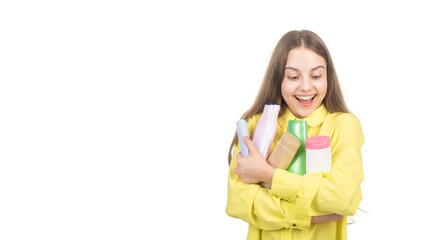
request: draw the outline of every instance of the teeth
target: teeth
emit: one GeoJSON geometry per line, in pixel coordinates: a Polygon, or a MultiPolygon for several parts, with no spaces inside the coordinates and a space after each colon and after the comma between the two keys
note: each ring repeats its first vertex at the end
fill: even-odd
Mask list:
{"type": "Polygon", "coordinates": [[[299,99],[304,100],[309,100],[313,98],[315,96],[313,95],[309,96],[295,96],[299,99]]]}

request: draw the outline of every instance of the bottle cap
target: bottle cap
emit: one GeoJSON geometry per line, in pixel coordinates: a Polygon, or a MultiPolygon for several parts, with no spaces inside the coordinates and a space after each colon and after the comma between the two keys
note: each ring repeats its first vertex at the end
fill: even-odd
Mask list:
{"type": "Polygon", "coordinates": [[[315,137],[311,137],[307,138],[306,143],[306,147],[307,149],[316,150],[328,148],[330,147],[330,138],[327,136],[313,136],[315,137]]]}
{"type": "Polygon", "coordinates": [[[307,121],[291,120],[288,122],[288,126],[287,131],[291,133],[298,133],[307,132],[307,121]]]}
{"type": "Polygon", "coordinates": [[[273,115],[273,117],[277,118],[280,110],[280,106],[276,104],[270,103],[267,104],[265,104],[263,112],[271,113],[269,114],[273,115]]]}

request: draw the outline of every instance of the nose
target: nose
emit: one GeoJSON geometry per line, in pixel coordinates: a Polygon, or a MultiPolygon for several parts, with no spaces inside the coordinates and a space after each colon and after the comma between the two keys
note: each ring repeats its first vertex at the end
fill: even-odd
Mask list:
{"type": "Polygon", "coordinates": [[[307,77],[303,77],[300,85],[300,89],[305,92],[307,92],[311,90],[312,88],[311,80],[307,77]]]}

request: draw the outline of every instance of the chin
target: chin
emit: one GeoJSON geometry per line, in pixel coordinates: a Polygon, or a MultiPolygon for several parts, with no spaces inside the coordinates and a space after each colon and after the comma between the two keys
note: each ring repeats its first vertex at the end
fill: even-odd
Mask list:
{"type": "Polygon", "coordinates": [[[301,118],[305,118],[311,115],[312,115],[312,114],[319,106],[317,107],[310,107],[309,109],[305,110],[304,110],[297,112],[301,117],[301,118]]]}

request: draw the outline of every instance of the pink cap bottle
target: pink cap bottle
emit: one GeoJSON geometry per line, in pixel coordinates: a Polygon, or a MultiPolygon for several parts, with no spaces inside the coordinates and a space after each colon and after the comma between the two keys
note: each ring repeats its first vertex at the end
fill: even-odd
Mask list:
{"type": "Polygon", "coordinates": [[[330,138],[327,136],[315,136],[307,138],[306,143],[306,174],[310,174],[321,171],[325,173],[329,172],[332,166],[331,155],[330,138]]]}
{"type": "Polygon", "coordinates": [[[269,103],[264,106],[263,113],[256,127],[253,138],[253,142],[256,147],[263,156],[267,159],[268,153],[269,155],[270,148],[275,136],[277,127],[277,120],[280,109],[279,105],[269,103]]]}

